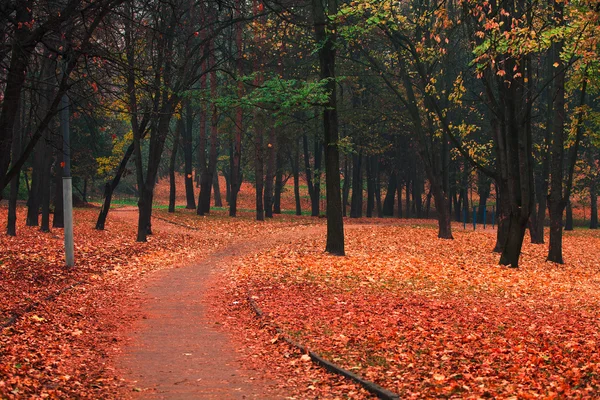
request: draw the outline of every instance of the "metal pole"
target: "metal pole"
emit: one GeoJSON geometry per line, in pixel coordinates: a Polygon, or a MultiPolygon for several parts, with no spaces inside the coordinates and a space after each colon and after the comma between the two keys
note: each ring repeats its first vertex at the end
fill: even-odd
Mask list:
{"type": "Polygon", "coordinates": [[[69,100],[65,92],[61,99],[61,104],[60,121],[61,131],[63,138],[63,155],[64,159],[63,174],[63,196],[64,218],[64,239],[66,266],[70,268],[74,266],[74,250],[73,225],[72,185],[70,155],[69,100]]]}

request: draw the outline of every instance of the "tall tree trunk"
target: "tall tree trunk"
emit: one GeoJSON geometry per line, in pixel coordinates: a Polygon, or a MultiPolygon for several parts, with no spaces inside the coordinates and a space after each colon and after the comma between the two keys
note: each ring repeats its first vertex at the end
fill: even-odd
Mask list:
{"type": "Polygon", "coordinates": [[[573,219],[572,204],[570,200],[567,202],[566,209],[565,226],[564,230],[567,231],[572,231],[574,227],[573,223],[573,219]]]}
{"type": "Polygon", "coordinates": [[[374,160],[376,160],[376,156],[372,155],[367,157],[366,171],[367,177],[367,201],[366,218],[372,218],[373,214],[373,210],[375,206],[375,193],[374,170],[374,160]]]}
{"type": "Polygon", "coordinates": [[[590,224],[589,229],[598,229],[598,201],[596,189],[596,182],[593,178],[590,188],[590,197],[591,205],[590,224]]]}
{"type": "MultiPolygon", "coordinates": [[[[176,197],[176,184],[175,167],[177,156],[177,152],[182,129],[185,131],[189,128],[187,126],[183,127],[183,120],[179,119],[177,123],[173,140],[173,145],[169,165],[170,190],[169,195],[169,200],[168,213],[175,213],[176,197]]],[[[187,189],[187,175],[186,177],[186,191],[187,189]]],[[[193,188],[193,180],[192,183],[192,190],[193,188]]],[[[186,167],[186,173],[187,171],[187,164],[186,167]]],[[[189,201],[189,197],[187,200],[189,201]]]]}
{"type": "Polygon", "coordinates": [[[218,171],[215,171],[215,173],[213,179],[214,202],[215,207],[223,207],[222,199],[220,190],[219,177],[218,171]]]}
{"type": "MultiPolygon", "coordinates": [[[[206,207],[205,201],[206,195],[207,197],[206,191],[210,192],[211,182],[208,178],[207,155],[207,111],[205,102],[200,102],[199,121],[199,136],[198,155],[199,165],[198,170],[200,177],[200,191],[198,195],[197,211],[197,215],[204,215],[206,207]]],[[[206,74],[203,74],[200,79],[200,86],[201,90],[205,91],[207,87],[207,78],[206,74]]],[[[201,66],[204,72],[207,69],[204,61],[201,66]]],[[[208,205],[210,208],[210,203],[208,205]]]]}
{"type": "Polygon", "coordinates": [[[56,153],[54,170],[55,172],[55,185],[56,187],[54,201],[54,205],[53,228],[64,228],[64,211],[62,167],[61,166],[64,158],[63,155],[63,141],[62,138],[57,141],[56,153]]]}
{"type": "MultiPolygon", "coordinates": [[[[237,201],[238,195],[241,185],[241,152],[243,128],[243,110],[241,106],[236,108],[235,125],[235,132],[232,159],[231,166],[232,166],[230,175],[231,179],[229,200],[229,215],[233,217],[237,216],[237,201]]],[[[237,23],[235,28],[237,57],[236,62],[236,68],[238,76],[243,76],[242,29],[242,23],[237,23]]],[[[242,13],[242,0],[236,0],[236,13],[237,17],[241,17],[242,13]]],[[[240,78],[237,88],[238,96],[241,98],[243,94],[243,83],[240,78]]]]}
{"type": "Polygon", "coordinates": [[[265,182],[264,198],[265,214],[267,218],[273,218],[273,183],[275,172],[275,162],[276,142],[275,129],[272,125],[269,131],[269,137],[267,145],[267,164],[265,182]]]}
{"type": "Polygon", "coordinates": [[[389,176],[387,189],[383,204],[383,216],[393,216],[394,212],[395,194],[396,194],[397,186],[396,173],[392,172],[389,176]]]}
{"type": "MultiPolygon", "coordinates": [[[[7,235],[12,236],[16,236],[16,229],[17,213],[16,213],[20,179],[20,172],[11,180],[10,187],[9,202],[7,224],[7,235]]],[[[20,115],[24,112],[23,107],[19,107],[13,128],[12,149],[12,163],[19,158],[21,151],[21,139],[22,131],[21,122],[22,120],[20,115]]]]}
{"type": "Polygon", "coordinates": [[[293,158],[291,161],[294,183],[294,191],[295,203],[296,215],[298,216],[302,215],[300,193],[300,183],[299,179],[300,171],[300,154],[299,145],[296,141],[295,145],[293,158]]]}
{"type": "Polygon", "coordinates": [[[335,44],[336,40],[335,27],[330,21],[329,15],[333,16],[337,15],[337,0],[328,0],[327,13],[321,0],[312,0],[313,7],[315,35],[317,42],[322,44],[318,50],[320,65],[320,78],[326,80],[326,89],[329,94],[323,113],[326,181],[326,192],[327,204],[326,208],[327,222],[326,252],[335,255],[344,255],[344,236],[341,197],[341,191],[339,165],[339,153],[338,144],[339,138],[338,125],[337,98],[336,94],[337,86],[335,79],[335,61],[336,55],[335,44]],[[327,31],[326,25],[332,25],[327,31]]]}
{"type": "Polygon", "coordinates": [[[347,211],[348,201],[350,190],[350,180],[351,182],[350,173],[350,166],[349,157],[346,155],[344,155],[344,181],[342,189],[342,197],[343,217],[347,216],[347,211]]]}
{"type": "Polygon", "coordinates": [[[196,209],[193,176],[193,167],[192,163],[193,155],[192,134],[193,120],[193,115],[190,102],[188,101],[186,105],[186,121],[185,126],[181,128],[181,135],[184,154],[185,172],[186,205],[186,209],[196,209]]]}
{"type": "MultiPolygon", "coordinates": [[[[564,147],[565,139],[564,134],[565,112],[565,91],[566,67],[560,57],[564,42],[560,40],[552,44],[552,58],[557,71],[554,80],[553,107],[553,125],[552,140],[550,144],[551,168],[550,193],[548,197],[550,221],[550,235],[547,261],[563,264],[562,249],[563,212],[567,202],[563,194],[564,164],[564,147]]],[[[563,14],[564,6],[562,2],[555,0],[551,2],[553,9],[554,17],[559,24],[563,26],[563,14]]]]}
{"type": "Polygon", "coordinates": [[[276,158],[275,173],[275,187],[274,191],[273,214],[281,214],[281,197],[283,189],[284,184],[283,179],[283,161],[282,159],[283,155],[282,146],[278,146],[276,158]]]}
{"type": "Polygon", "coordinates": [[[405,183],[406,193],[406,209],[405,218],[410,218],[411,205],[410,196],[410,185],[411,181],[410,177],[407,176],[405,183]]]}
{"type": "Polygon", "coordinates": [[[477,186],[479,198],[479,203],[477,213],[477,222],[481,224],[485,223],[484,218],[484,211],[487,207],[487,201],[489,197],[490,193],[491,184],[490,179],[481,172],[478,171],[478,179],[477,186]]]}
{"type": "Polygon", "coordinates": [[[403,214],[403,210],[402,193],[402,183],[399,176],[397,178],[397,184],[398,202],[397,218],[402,218],[403,214]]]}
{"type": "Polygon", "coordinates": [[[358,153],[353,154],[353,162],[352,185],[352,193],[350,215],[351,218],[361,218],[363,209],[363,190],[362,167],[362,158],[363,160],[362,150],[358,153]]]}
{"type": "Polygon", "coordinates": [[[33,49],[32,46],[23,46],[31,32],[30,23],[33,17],[33,0],[21,0],[14,3],[15,5],[14,24],[19,27],[15,31],[11,49],[11,58],[8,70],[5,73],[5,84],[3,94],[3,100],[0,109],[0,195],[5,186],[8,182],[4,181],[11,159],[12,139],[23,87],[30,56],[33,49]]]}
{"type": "Polygon", "coordinates": [[[50,232],[50,191],[52,183],[51,180],[51,166],[52,160],[51,155],[52,153],[49,148],[45,153],[44,156],[42,171],[41,189],[41,201],[42,215],[40,229],[43,232],[50,232]]]}
{"type": "Polygon", "coordinates": [[[256,220],[260,221],[264,221],[265,216],[264,215],[263,192],[264,188],[264,171],[263,148],[263,142],[265,119],[264,113],[261,111],[256,111],[254,120],[255,140],[255,177],[256,199],[256,220]]]}

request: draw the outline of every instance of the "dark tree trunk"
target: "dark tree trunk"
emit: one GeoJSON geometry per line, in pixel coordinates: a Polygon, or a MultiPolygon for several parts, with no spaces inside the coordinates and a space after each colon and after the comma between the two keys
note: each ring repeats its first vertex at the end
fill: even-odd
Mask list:
{"type": "MultiPolygon", "coordinates": [[[[199,164],[198,171],[200,176],[199,181],[200,190],[198,196],[198,201],[196,211],[198,215],[204,215],[207,205],[210,209],[210,194],[208,194],[208,204],[206,204],[206,191],[210,192],[210,188],[212,183],[208,176],[207,155],[207,112],[205,102],[201,102],[199,114],[199,134],[198,157],[199,164]]],[[[204,73],[200,79],[200,86],[201,90],[206,90],[207,86],[207,77],[204,73]]],[[[205,70],[206,66],[203,61],[202,69],[205,70]]]]}
{"type": "MultiPolygon", "coordinates": [[[[229,215],[233,217],[237,216],[237,201],[238,195],[241,185],[241,152],[243,128],[243,111],[242,107],[237,107],[235,121],[235,132],[232,158],[231,156],[230,190],[228,198],[229,206],[229,215]]],[[[237,57],[236,62],[236,69],[239,76],[243,76],[243,52],[242,54],[243,39],[242,24],[238,23],[235,28],[237,57]]],[[[236,0],[236,13],[239,18],[242,14],[242,0],[236,0]]],[[[238,95],[241,98],[243,94],[243,83],[240,79],[237,89],[238,95]]]]}
{"type": "Polygon", "coordinates": [[[403,214],[403,210],[402,193],[402,182],[401,182],[399,177],[397,177],[397,182],[398,182],[397,186],[398,198],[398,213],[397,217],[400,218],[402,218],[403,214]]]}
{"type": "Polygon", "coordinates": [[[373,217],[373,210],[375,206],[375,182],[374,165],[377,161],[375,156],[368,156],[367,159],[366,169],[367,179],[367,204],[366,215],[369,219],[373,217]]]}
{"type": "Polygon", "coordinates": [[[193,122],[193,115],[190,103],[187,101],[186,110],[186,121],[185,126],[181,128],[181,135],[184,154],[185,172],[186,205],[186,209],[196,209],[195,196],[194,192],[193,171],[192,159],[193,157],[192,132],[193,122]]]}
{"type": "MultiPolygon", "coordinates": [[[[63,140],[57,140],[58,144],[56,152],[55,166],[54,168],[55,174],[54,178],[56,187],[54,201],[53,228],[64,228],[64,211],[62,167],[61,167],[63,159],[63,140]]],[[[85,187],[87,186],[87,178],[84,182],[84,192],[86,191],[85,187]]]]}
{"type": "Polygon", "coordinates": [[[447,204],[448,200],[443,190],[440,182],[431,183],[432,192],[438,216],[438,238],[447,239],[453,239],[451,227],[451,220],[449,211],[445,205],[447,204]]]}
{"type": "Polygon", "coordinates": [[[361,218],[363,209],[363,189],[362,166],[362,162],[363,156],[361,150],[358,154],[353,154],[353,162],[352,185],[352,193],[350,213],[350,218],[361,218]]]}
{"type": "MultiPolygon", "coordinates": [[[[20,178],[20,172],[11,180],[10,187],[9,202],[7,224],[7,235],[12,236],[16,236],[16,225],[17,217],[16,212],[20,178]]],[[[21,125],[21,119],[18,111],[17,114],[13,130],[12,146],[12,158],[13,162],[19,158],[21,151],[21,136],[22,132],[21,125]]],[[[23,114],[22,106],[19,111],[23,114]]]]}
{"type": "Polygon", "coordinates": [[[322,44],[318,50],[320,65],[320,78],[326,80],[326,89],[329,94],[327,103],[323,111],[326,182],[326,192],[327,204],[326,208],[327,226],[326,252],[335,255],[345,255],[344,239],[339,162],[339,153],[338,144],[339,138],[338,125],[337,98],[336,94],[337,86],[335,79],[335,61],[336,55],[335,44],[336,40],[335,25],[326,28],[330,19],[328,14],[335,16],[337,12],[337,0],[328,0],[327,13],[321,0],[313,0],[314,24],[315,34],[317,42],[322,44]]]}
{"type": "MultiPolygon", "coordinates": [[[[172,150],[169,165],[169,171],[170,185],[169,200],[168,213],[175,213],[176,197],[176,184],[175,167],[177,156],[177,152],[182,129],[187,131],[187,126],[183,127],[183,121],[181,118],[177,123],[177,125],[174,136],[172,150]]],[[[186,191],[187,189],[187,175],[186,177],[186,191]]],[[[192,183],[192,195],[193,193],[193,180],[192,183]]],[[[189,198],[187,198],[188,202],[189,205],[189,198]]],[[[186,167],[186,173],[187,171],[187,164],[186,167]]],[[[185,148],[185,142],[184,145],[185,148]]]]}
{"type": "MultiPolygon", "coordinates": [[[[564,149],[565,139],[564,135],[565,113],[565,93],[566,67],[560,57],[564,42],[560,40],[553,43],[551,49],[552,58],[557,71],[553,81],[554,85],[553,102],[553,124],[552,139],[550,143],[551,168],[550,192],[548,198],[550,222],[550,235],[547,261],[563,264],[562,249],[563,217],[563,212],[568,200],[568,196],[564,196],[563,190],[564,168],[564,149]]],[[[564,6],[560,1],[551,1],[554,17],[559,24],[563,25],[563,14],[564,6]]]]}
{"type": "Polygon", "coordinates": [[[477,222],[481,224],[485,223],[484,218],[484,211],[487,206],[487,201],[489,197],[490,193],[491,183],[488,177],[487,177],[482,173],[478,171],[478,186],[477,184],[479,199],[479,204],[477,212],[477,222]]]}
{"type": "Polygon", "coordinates": [[[395,172],[392,172],[389,177],[386,195],[384,199],[383,206],[383,216],[393,216],[394,212],[395,196],[397,188],[397,181],[395,172]]]}
{"type": "Polygon", "coordinates": [[[0,197],[5,185],[9,183],[4,181],[11,159],[12,139],[22,93],[22,89],[25,82],[27,67],[31,52],[34,48],[30,45],[24,46],[31,32],[29,23],[32,21],[33,0],[22,0],[15,2],[14,24],[20,26],[15,31],[11,49],[11,58],[4,82],[3,100],[0,109],[0,197]]]}
{"type": "Polygon", "coordinates": [[[590,229],[598,229],[598,202],[596,188],[596,184],[594,180],[590,186],[591,213],[590,216],[590,229]]]}
{"type": "Polygon", "coordinates": [[[284,184],[283,179],[283,171],[282,148],[280,145],[277,150],[276,161],[275,184],[274,196],[273,209],[273,214],[281,214],[281,196],[283,189],[284,184]]]}
{"type": "Polygon", "coordinates": [[[220,190],[219,177],[218,171],[215,171],[215,173],[213,179],[214,202],[215,207],[223,207],[222,199],[220,190]]]}
{"type": "Polygon", "coordinates": [[[40,229],[43,232],[50,232],[50,205],[52,180],[51,179],[51,172],[52,154],[50,146],[47,145],[43,160],[41,185],[40,189],[41,195],[41,207],[42,215],[40,229]]]}
{"type": "Polygon", "coordinates": [[[267,164],[265,181],[264,200],[265,213],[265,217],[269,218],[273,218],[273,183],[275,172],[275,157],[276,147],[275,128],[271,127],[269,131],[269,137],[267,145],[267,164]]]}
{"type": "Polygon", "coordinates": [[[302,215],[301,206],[299,173],[300,175],[300,152],[298,143],[296,141],[293,158],[291,159],[291,163],[294,182],[294,193],[295,201],[296,215],[298,216],[302,215]]]}
{"type": "Polygon", "coordinates": [[[264,170],[263,147],[264,126],[266,122],[265,117],[262,111],[257,111],[254,119],[255,127],[254,125],[255,135],[255,173],[256,203],[256,220],[260,221],[264,221],[265,216],[264,213],[263,194],[264,186],[264,170]]]}
{"type": "Polygon", "coordinates": [[[410,185],[411,181],[410,178],[407,177],[406,182],[406,187],[405,185],[406,191],[406,211],[405,218],[410,218],[411,203],[410,198],[410,185]]]}
{"type": "MultiPolygon", "coordinates": [[[[429,219],[430,210],[431,206],[431,202],[432,194],[431,189],[430,189],[426,197],[425,217],[427,219],[429,219]]],[[[450,210],[447,211],[450,212],[450,210]]]]}
{"type": "Polygon", "coordinates": [[[350,165],[348,156],[344,154],[344,181],[342,189],[342,197],[343,217],[347,216],[347,211],[348,201],[350,190],[350,180],[351,182],[350,173],[350,165]]]}
{"type": "Polygon", "coordinates": [[[134,150],[134,145],[132,142],[128,147],[123,157],[115,174],[115,176],[110,183],[106,183],[103,197],[104,197],[103,205],[102,206],[97,220],[95,229],[99,230],[103,230],[105,226],[106,219],[110,208],[112,197],[114,191],[118,185],[125,170],[128,162],[134,150]]]}
{"type": "Polygon", "coordinates": [[[375,192],[375,196],[377,212],[377,218],[383,218],[383,210],[381,198],[381,192],[380,169],[380,163],[378,157],[376,157],[376,161],[374,163],[374,168],[373,175],[374,173],[375,192]]]}
{"type": "Polygon", "coordinates": [[[570,200],[567,203],[566,207],[565,226],[564,230],[567,231],[573,231],[574,225],[573,226],[573,221],[572,204],[570,200]]]}
{"type": "Polygon", "coordinates": [[[423,214],[422,203],[422,198],[424,183],[422,174],[419,169],[415,165],[415,177],[412,183],[413,199],[414,210],[416,218],[422,218],[423,214]]]}

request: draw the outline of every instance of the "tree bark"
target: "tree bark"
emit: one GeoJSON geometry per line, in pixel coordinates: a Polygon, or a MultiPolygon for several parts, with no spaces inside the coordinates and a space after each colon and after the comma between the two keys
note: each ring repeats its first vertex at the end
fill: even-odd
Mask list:
{"type": "Polygon", "coordinates": [[[184,160],[186,200],[186,209],[196,209],[193,175],[193,167],[192,163],[193,155],[192,132],[193,120],[193,115],[190,102],[187,102],[186,107],[186,121],[185,126],[181,128],[181,135],[184,154],[184,160]]]}
{"type": "Polygon", "coordinates": [[[363,156],[361,150],[360,152],[353,154],[352,192],[350,215],[351,218],[361,218],[363,209],[363,190],[362,167],[362,162],[363,156]]]}
{"type": "MultiPolygon", "coordinates": [[[[169,165],[169,173],[170,183],[169,200],[168,213],[175,213],[176,199],[176,184],[175,167],[177,156],[177,152],[182,129],[187,131],[188,127],[186,126],[182,128],[183,122],[181,118],[177,123],[173,140],[173,145],[169,165]]],[[[187,175],[186,177],[186,192],[187,190],[187,175]]],[[[187,164],[186,167],[186,173],[187,171],[187,164]]],[[[189,198],[186,199],[189,201],[189,198]]]]}
{"type": "Polygon", "coordinates": [[[389,176],[387,189],[383,204],[383,215],[386,216],[390,216],[390,217],[394,215],[394,211],[395,197],[397,185],[396,180],[396,175],[393,171],[389,176]]]}
{"type": "Polygon", "coordinates": [[[275,163],[276,141],[275,130],[274,126],[270,126],[269,135],[267,146],[267,163],[264,192],[264,197],[265,217],[269,218],[273,218],[273,193],[274,195],[273,187],[275,171],[275,163]]]}
{"type": "Polygon", "coordinates": [[[339,162],[339,153],[338,144],[339,138],[337,104],[337,84],[335,80],[335,61],[336,55],[335,44],[336,40],[335,27],[330,21],[329,15],[337,15],[337,0],[328,0],[327,13],[321,0],[312,0],[313,8],[315,36],[318,43],[322,44],[318,50],[320,66],[320,77],[328,82],[325,86],[329,94],[323,113],[326,183],[326,192],[327,204],[326,208],[327,222],[326,252],[335,255],[345,255],[344,239],[339,162]],[[326,25],[330,25],[327,32],[326,25]]]}
{"type": "Polygon", "coordinates": [[[215,173],[213,177],[213,183],[214,199],[214,203],[215,207],[223,207],[222,199],[220,190],[219,177],[218,171],[215,171],[215,173]]]}

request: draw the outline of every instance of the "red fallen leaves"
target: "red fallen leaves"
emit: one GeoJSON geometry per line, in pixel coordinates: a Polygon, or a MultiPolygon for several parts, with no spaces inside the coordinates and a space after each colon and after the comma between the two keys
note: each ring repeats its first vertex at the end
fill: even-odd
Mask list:
{"type": "MultiPolygon", "coordinates": [[[[217,213],[210,218],[197,218],[193,212],[174,216],[156,209],[156,217],[182,221],[197,228],[192,230],[153,219],[154,232],[147,243],[135,243],[135,232],[137,215],[136,211],[112,211],[105,231],[93,230],[97,209],[75,209],[75,268],[69,271],[64,268],[62,229],[42,234],[37,227],[24,227],[25,209],[18,209],[17,238],[0,235],[0,294],[0,323],[4,324],[13,315],[17,314],[16,322],[0,332],[0,399],[27,398],[34,396],[45,398],[125,398],[131,392],[112,364],[113,356],[119,352],[124,329],[139,313],[136,295],[145,276],[160,268],[170,268],[197,260],[238,240],[264,234],[266,229],[293,229],[292,222],[260,224],[245,218],[231,219],[217,213]]],[[[0,220],[6,220],[6,208],[0,208],[0,220]]]]}
{"type": "Polygon", "coordinates": [[[579,230],[565,236],[565,258],[569,264],[563,266],[545,263],[546,247],[527,244],[524,249],[521,269],[513,270],[497,267],[497,255],[489,252],[494,242],[494,233],[455,231],[455,241],[437,240],[435,229],[410,222],[411,226],[349,226],[347,233],[347,258],[333,257],[322,253],[323,238],[285,245],[241,261],[232,274],[232,294],[251,290],[261,308],[289,335],[329,359],[405,397],[427,398],[432,397],[595,397],[600,391],[599,319],[600,313],[600,234],[579,230]]]}

